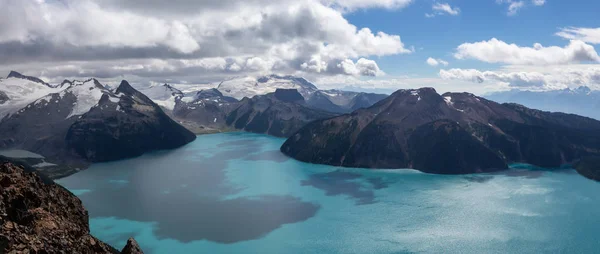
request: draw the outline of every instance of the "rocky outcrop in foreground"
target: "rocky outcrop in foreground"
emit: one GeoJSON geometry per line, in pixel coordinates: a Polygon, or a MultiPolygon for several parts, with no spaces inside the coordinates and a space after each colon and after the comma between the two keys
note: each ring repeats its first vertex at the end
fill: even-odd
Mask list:
{"type": "Polygon", "coordinates": [[[541,167],[552,168],[575,162],[582,158],[600,155],[600,121],[575,115],[545,112],[531,109],[515,104],[500,104],[466,93],[448,93],[440,95],[432,87],[413,90],[400,90],[385,99],[366,109],[360,109],[349,114],[310,123],[289,138],[281,148],[282,152],[301,161],[339,166],[367,168],[413,168],[427,173],[448,174],[463,174],[489,172],[507,169],[509,163],[516,162],[527,163],[541,167]]]}
{"type": "MultiPolygon", "coordinates": [[[[62,187],[47,180],[43,180],[36,173],[30,172],[21,166],[6,161],[0,164],[0,253],[120,253],[117,250],[90,235],[87,212],[78,198],[62,187]]],[[[135,240],[131,239],[121,253],[142,253],[135,240]]]]}

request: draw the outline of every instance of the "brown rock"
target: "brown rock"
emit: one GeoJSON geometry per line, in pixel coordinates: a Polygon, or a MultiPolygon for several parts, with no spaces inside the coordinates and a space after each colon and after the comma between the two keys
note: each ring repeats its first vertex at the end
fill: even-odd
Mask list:
{"type": "MultiPolygon", "coordinates": [[[[25,172],[23,168],[9,162],[0,164],[0,177],[2,184],[0,191],[0,221],[4,222],[0,228],[0,253],[119,253],[116,249],[100,241],[89,234],[88,214],[79,199],[61,186],[45,182],[35,173],[25,172]]],[[[134,239],[130,239],[124,249],[130,253],[143,253],[134,239]]]]}
{"type": "Polygon", "coordinates": [[[123,254],[143,254],[143,252],[136,241],[132,238],[129,238],[126,245],[121,252],[123,254]]]}

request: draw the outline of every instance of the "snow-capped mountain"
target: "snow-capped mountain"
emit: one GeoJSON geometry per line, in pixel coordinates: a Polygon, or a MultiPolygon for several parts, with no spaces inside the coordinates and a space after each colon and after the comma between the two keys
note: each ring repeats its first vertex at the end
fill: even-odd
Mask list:
{"type": "Polygon", "coordinates": [[[7,115],[12,114],[40,98],[52,93],[57,93],[64,90],[65,86],[52,86],[47,83],[42,81],[37,78],[26,76],[16,72],[12,71],[6,79],[0,79],[0,119],[7,115]]]}
{"type": "MultiPolygon", "coordinates": [[[[39,82],[34,78],[23,78],[15,74],[8,78],[0,81],[2,90],[4,103],[0,104],[0,112],[9,112],[0,121],[0,149],[21,149],[43,155],[49,162],[78,168],[83,167],[89,162],[113,160],[137,156],[144,152],[159,149],[170,149],[192,141],[196,136],[175,122],[164,113],[160,107],[147,97],[133,88],[125,81],[114,91],[109,90],[96,79],[65,81],[55,87],[44,82],[39,82]]],[[[74,172],[72,168],[64,172],[52,172],[53,176],[74,172]]]]}
{"type": "Polygon", "coordinates": [[[586,86],[582,86],[574,89],[569,89],[546,91],[539,92],[515,90],[493,93],[484,97],[502,103],[517,103],[531,108],[535,108],[548,111],[572,113],[594,118],[600,120],[600,91],[593,90],[586,86]]]}
{"type": "Polygon", "coordinates": [[[228,128],[225,122],[226,115],[237,105],[239,101],[234,98],[225,96],[218,90],[213,88],[213,89],[202,90],[196,93],[193,97],[187,96],[183,99],[178,101],[173,111],[174,118],[187,127],[198,133],[213,132],[222,130],[228,128]]]}
{"type": "Polygon", "coordinates": [[[164,84],[162,85],[157,85],[144,89],[139,90],[153,101],[160,106],[170,110],[173,110],[175,106],[177,100],[184,97],[184,93],[180,90],[168,84],[164,84]]]}
{"type": "Polygon", "coordinates": [[[268,75],[270,76],[256,77],[246,77],[227,80],[220,83],[217,88],[223,95],[235,98],[239,100],[243,99],[244,97],[251,98],[257,95],[263,95],[275,92],[276,89],[296,89],[305,98],[309,98],[312,94],[318,90],[315,85],[303,78],[288,76],[268,75]]]}

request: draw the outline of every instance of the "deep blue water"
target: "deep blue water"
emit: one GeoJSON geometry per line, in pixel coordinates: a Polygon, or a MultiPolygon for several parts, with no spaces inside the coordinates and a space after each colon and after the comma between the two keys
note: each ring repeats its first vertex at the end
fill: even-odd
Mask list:
{"type": "Polygon", "coordinates": [[[195,142],[176,150],[151,153],[135,159],[93,165],[89,169],[58,181],[81,198],[89,211],[92,234],[117,248],[123,248],[128,237],[134,236],[146,253],[434,253],[593,253],[600,250],[600,184],[581,177],[572,170],[541,171],[524,167],[497,174],[462,176],[429,175],[410,170],[394,170],[376,171],[306,164],[288,158],[277,152],[284,139],[248,133],[201,135],[195,142]]]}

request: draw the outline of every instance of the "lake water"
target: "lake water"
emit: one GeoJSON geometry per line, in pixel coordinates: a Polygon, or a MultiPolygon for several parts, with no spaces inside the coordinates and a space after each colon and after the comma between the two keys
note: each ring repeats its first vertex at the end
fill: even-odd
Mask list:
{"type": "Polygon", "coordinates": [[[135,237],[146,253],[432,253],[593,253],[600,250],[600,184],[581,177],[572,170],[543,171],[532,169],[515,169],[499,174],[460,176],[429,175],[410,170],[375,171],[306,164],[284,157],[278,150],[284,139],[248,133],[201,135],[195,142],[176,150],[151,153],[134,159],[92,165],[89,169],[57,181],[81,198],[89,211],[92,234],[117,248],[122,248],[129,236],[135,237]]]}

